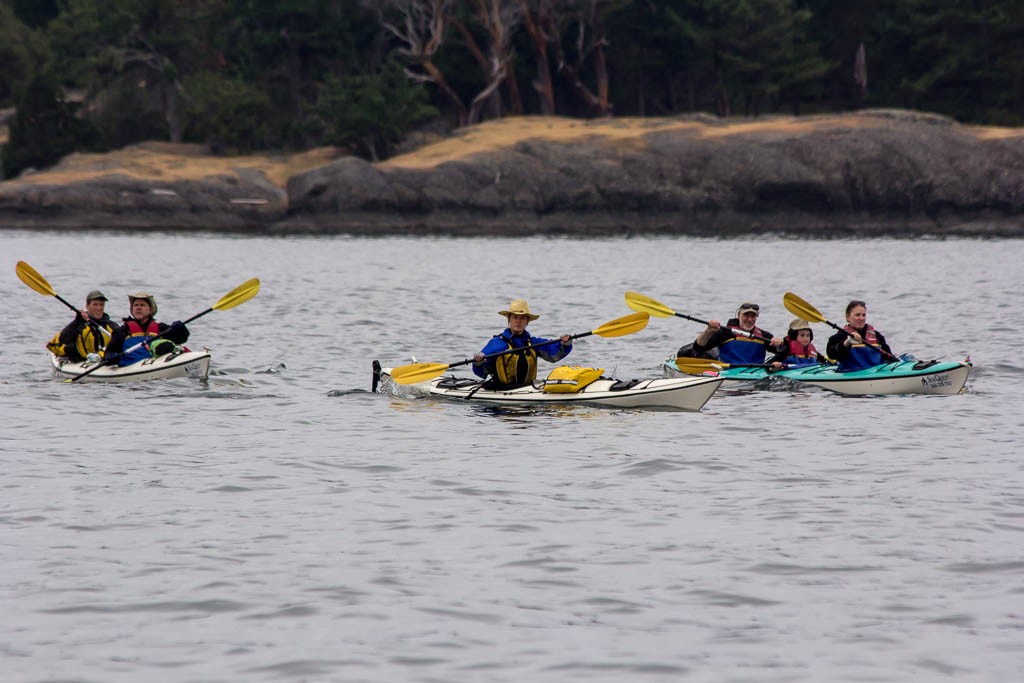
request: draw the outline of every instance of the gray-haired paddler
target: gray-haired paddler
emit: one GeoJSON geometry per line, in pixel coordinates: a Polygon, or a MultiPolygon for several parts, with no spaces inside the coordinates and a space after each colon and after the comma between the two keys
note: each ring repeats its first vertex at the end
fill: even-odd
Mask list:
{"type": "Polygon", "coordinates": [[[729,320],[724,326],[717,320],[709,320],[707,326],[693,342],[692,351],[699,357],[717,347],[719,360],[731,364],[765,364],[766,352],[776,353],[783,349],[785,340],[757,327],[757,321],[760,310],[759,304],[743,303],[737,309],[736,318],[729,320]],[[748,334],[749,336],[737,334],[730,328],[734,328],[748,334]]]}

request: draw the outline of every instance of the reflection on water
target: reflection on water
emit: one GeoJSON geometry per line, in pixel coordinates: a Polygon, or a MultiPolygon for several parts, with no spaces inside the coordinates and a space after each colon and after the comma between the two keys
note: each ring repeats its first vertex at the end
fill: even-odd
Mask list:
{"type": "MultiPolygon", "coordinates": [[[[0,639],[5,680],[667,681],[1018,680],[1024,657],[1018,643],[1024,496],[1020,482],[1020,337],[1007,321],[1019,292],[1023,242],[1003,241],[602,239],[593,241],[216,237],[183,235],[67,235],[0,232],[8,275],[0,283],[7,310],[0,383],[4,626],[0,639]],[[582,331],[627,313],[622,293],[637,290],[702,318],[726,316],[741,301],[759,301],[767,329],[785,328],[782,292],[795,290],[835,320],[849,298],[867,298],[870,317],[899,352],[926,358],[974,357],[976,368],[961,395],[852,397],[773,383],[717,393],[699,414],[578,406],[508,407],[426,399],[413,389],[371,394],[370,359],[389,364],[470,357],[502,323],[496,312],[520,295],[543,315],[529,328],[539,336],[582,331]],[[249,276],[262,278],[261,294],[242,306],[195,321],[190,343],[214,349],[209,381],[67,385],[51,380],[43,345],[68,319],[63,305],[26,288],[12,272],[19,258],[33,265],[70,302],[97,287],[110,295],[109,313],[123,316],[129,290],[154,290],[164,320],[185,319],[249,276]],[[117,251],[118,268],[98,266],[83,250],[117,251]]],[[[658,376],[662,360],[701,331],[699,324],[655,318],[643,332],[615,339],[581,338],[568,361],[605,368],[610,377],[658,376]]]]}

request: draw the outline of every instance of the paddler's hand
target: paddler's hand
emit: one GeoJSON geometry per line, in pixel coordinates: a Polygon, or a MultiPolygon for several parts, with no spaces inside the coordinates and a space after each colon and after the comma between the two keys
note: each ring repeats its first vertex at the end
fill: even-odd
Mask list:
{"type": "Polygon", "coordinates": [[[82,309],[78,311],[80,316],[85,322],[90,322],[90,315],[87,309],[82,309]]]}
{"type": "Polygon", "coordinates": [[[848,335],[843,344],[848,347],[852,346],[854,342],[859,343],[863,342],[862,338],[857,332],[847,333],[848,335]]]}
{"type": "Polygon", "coordinates": [[[474,364],[478,366],[484,364],[485,356],[481,351],[474,356],[473,360],[474,364]]]}
{"type": "Polygon", "coordinates": [[[783,365],[780,361],[775,361],[770,364],[770,370],[777,371],[783,369],[783,365]]]}
{"type": "Polygon", "coordinates": [[[695,340],[695,344],[702,346],[709,342],[713,334],[721,328],[721,325],[719,321],[713,319],[708,321],[706,329],[701,332],[695,340]]]}
{"type": "Polygon", "coordinates": [[[123,353],[119,352],[108,352],[104,354],[103,361],[104,365],[117,365],[123,357],[123,353]]]}
{"type": "Polygon", "coordinates": [[[772,337],[770,344],[774,347],[781,348],[784,342],[783,338],[777,337],[772,337]]]}
{"type": "Polygon", "coordinates": [[[572,345],[572,340],[571,335],[567,334],[563,334],[560,338],[561,345],[564,347],[568,347],[572,345]]]}

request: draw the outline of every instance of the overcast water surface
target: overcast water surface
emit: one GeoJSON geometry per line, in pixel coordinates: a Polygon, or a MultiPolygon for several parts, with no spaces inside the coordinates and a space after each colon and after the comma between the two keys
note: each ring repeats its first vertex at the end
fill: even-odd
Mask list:
{"type": "MultiPolygon", "coordinates": [[[[0,679],[14,682],[487,681],[723,681],[1014,681],[1024,679],[1024,483],[1021,321],[1024,241],[936,240],[641,239],[253,238],[181,234],[97,235],[0,231],[0,295],[5,303],[0,382],[0,679]],[[370,363],[456,362],[470,356],[504,326],[497,312],[519,296],[542,316],[529,327],[536,334],[580,333],[625,314],[626,290],[636,290],[695,317],[727,318],[743,300],[762,304],[762,327],[783,334],[790,318],[781,297],[792,290],[839,323],[848,298],[866,298],[869,317],[899,353],[976,363],[964,393],[954,396],[843,397],[815,389],[719,393],[698,413],[572,407],[510,410],[370,393],[370,363]],[[150,290],[166,323],[197,314],[251,276],[262,279],[262,293],[235,309],[212,312],[191,324],[190,346],[213,349],[210,381],[176,380],[133,385],[67,384],[51,378],[44,342],[71,318],[65,306],[28,288],[14,276],[17,260],[29,262],[65,298],[76,303],[92,288],[107,292],[111,314],[126,315],[128,292],[150,290]]],[[[671,317],[625,338],[581,338],[568,360],[622,378],[657,376],[661,361],[702,327],[671,317]]],[[[816,339],[823,347],[829,329],[816,324],[816,339]]]]}

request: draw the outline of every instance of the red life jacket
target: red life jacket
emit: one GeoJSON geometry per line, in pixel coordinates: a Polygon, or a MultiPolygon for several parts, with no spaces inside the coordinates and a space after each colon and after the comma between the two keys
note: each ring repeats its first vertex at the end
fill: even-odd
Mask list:
{"type": "Polygon", "coordinates": [[[785,359],[785,364],[801,366],[818,364],[818,353],[812,342],[805,347],[796,340],[788,339],[788,344],[789,356],[785,359]]]}
{"type": "Polygon", "coordinates": [[[128,365],[150,357],[151,356],[148,344],[150,339],[159,335],[159,327],[156,321],[151,319],[145,329],[134,319],[129,319],[126,323],[128,334],[125,339],[123,347],[124,355],[119,365],[128,365]],[[128,350],[138,344],[138,348],[128,350]]]}

